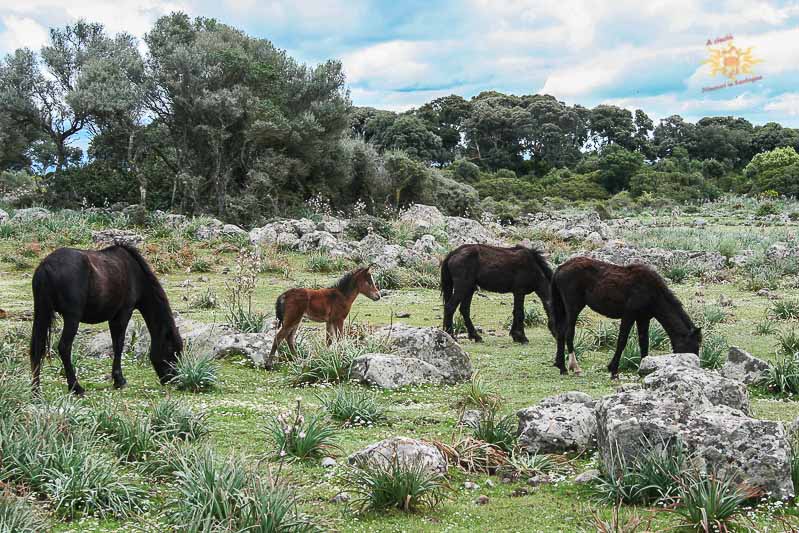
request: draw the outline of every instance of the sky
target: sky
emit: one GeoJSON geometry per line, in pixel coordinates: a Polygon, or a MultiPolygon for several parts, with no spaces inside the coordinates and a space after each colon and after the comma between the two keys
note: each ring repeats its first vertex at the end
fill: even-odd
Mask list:
{"type": "Polygon", "coordinates": [[[343,61],[353,104],[402,111],[444,95],[457,94],[468,98],[488,89],[515,94],[551,94],[563,102],[591,107],[604,103],[644,110],[655,120],[677,113],[694,122],[704,116],[739,115],[757,124],[773,121],[799,128],[799,2],[783,2],[735,0],[707,2],[680,0],[402,0],[380,1],[358,0],[77,0],[0,0],[0,55],[26,45],[36,49],[46,42],[49,27],[67,24],[81,18],[102,22],[111,33],[123,31],[142,37],[159,16],[178,10],[197,16],[213,17],[270,41],[302,62],[316,63],[333,58],[343,61]],[[754,60],[751,71],[727,79],[722,73],[712,74],[711,52],[732,45],[754,60]],[[721,43],[708,45],[709,41],[731,37],[721,43]]]}

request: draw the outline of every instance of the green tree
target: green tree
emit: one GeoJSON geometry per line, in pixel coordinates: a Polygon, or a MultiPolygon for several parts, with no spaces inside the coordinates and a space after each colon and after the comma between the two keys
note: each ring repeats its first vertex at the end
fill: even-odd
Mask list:
{"type": "Polygon", "coordinates": [[[600,178],[602,186],[609,192],[613,194],[627,188],[631,177],[640,169],[643,163],[643,156],[639,153],[628,150],[620,146],[614,145],[609,145],[601,152],[599,162],[600,178]]]}

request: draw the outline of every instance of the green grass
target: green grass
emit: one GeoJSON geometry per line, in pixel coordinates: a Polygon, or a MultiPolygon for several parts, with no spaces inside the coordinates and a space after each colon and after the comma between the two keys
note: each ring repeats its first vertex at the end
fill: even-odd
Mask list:
{"type": "MultiPolygon", "coordinates": [[[[300,398],[306,415],[326,410],[321,399],[332,392],[323,379],[296,386],[292,364],[285,363],[273,371],[256,370],[234,359],[218,361],[215,386],[202,395],[160,384],[149,363],[140,366],[127,354],[122,363],[129,386],[119,391],[111,388],[109,359],[78,358],[77,372],[87,392],[84,402],[119,403],[131,412],[145,412],[167,397],[204,418],[204,433],[199,444],[172,444],[145,462],[153,465],[158,458],[163,473],[141,485],[150,504],[146,510],[116,517],[87,517],[71,522],[53,514],[40,501],[30,503],[55,531],[169,530],[171,518],[176,449],[206,447],[223,457],[243,454],[261,477],[280,469],[288,477],[298,512],[329,528],[345,532],[387,531],[591,531],[597,529],[590,510],[609,522],[614,511],[613,504],[597,502],[590,493],[568,481],[538,487],[522,497],[517,490],[526,489],[525,478],[507,485],[482,473],[465,474],[450,467],[449,484],[459,488],[466,479],[480,484],[480,491],[452,490],[431,509],[422,507],[420,513],[368,512],[356,516],[340,504],[330,503],[330,499],[347,487],[315,461],[282,462],[272,457],[276,448],[264,436],[264,423],[300,398]],[[474,505],[478,493],[489,496],[489,505],[474,505]]],[[[511,296],[484,292],[472,301],[472,318],[483,331],[483,344],[461,340],[483,382],[475,398],[502,395],[502,413],[512,413],[561,392],[580,390],[596,398],[615,390],[606,369],[614,348],[618,321],[602,318],[586,308],[580,328],[591,331],[591,341],[581,355],[582,377],[561,377],[552,366],[555,345],[544,324],[527,325],[528,345],[513,344],[504,326],[512,305],[511,296]],[[602,327],[604,342],[595,342],[602,327]]],[[[387,408],[384,421],[373,425],[337,426],[335,455],[344,457],[372,443],[396,435],[451,442],[454,433],[471,433],[455,425],[470,383],[457,385],[368,392],[387,408]]],[[[791,322],[779,322],[774,330],[753,336],[754,329],[774,303],[744,288],[745,271],[739,270],[730,284],[701,283],[694,275],[672,288],[688,308],[699,308],[725,294],[735,302],[734,312],[714,326],[714,332],[760,358],[777,361],[778,331],[790,332],[791,322]]],[[[0,305],[11,317],[0,320],[0,357],[0,363],[17,385],[6,394],[0,389],[0,409],[6,404],[11,411],[28,404],[26,312],[30,311],[30,269],[20,270],[0,261],[0,305]]],[[[438,288],[404,285],[376,303],[361,297],[355,302],[351,316],[357,325],[382,326],[392,321],[419,326],[440,326],[442,309],[438,288]],[[411,311],[410,318],[396,319],[397,311],[411,311]]],[[[224,269],[234,267],[237,253],[218,244],[187,241],[196,256],[213,265],[207,282],[189,291],[189,301],[184,301],[185,267],[160,276],[174,309],[187,319],[217,324],[226,322],[224,309],[194,307],[191,300],[208,289],[221,296],[226,294],[224,269]]],[[[271,314],[276,297],[291,286],[330,286],[339,273],[310,272],[307,267],[308,256],[292,252],[275,252],[271,269],[262,264],[252,302],[255,311],[271,314]]],[[[13,254],[34,237],[43,247],[38,259],[59,245],[91,247],[90,231],[113,224],[124,228],[126,221],[82,220],[48,228],[35,224],[15,229],[11,237],[0,236],[0,258],[13,254]]],[[[730,226],[709,227],[720,236],[740,240],[740,249],[765,250],[766,241],[782,239],[793,228],[766,228],[762,243],[756,233],[730,217],[730,226]]],[[[753,395],[752,408],[757,417],[788,422],[795,418],[796,403],[753,395]]],[[[58,357],[47,359],[42,370],[42,391],[47,398],[64,395],[65,384],[58,357]]],[[[306,321],[301,330],[307,341],[309,358],[317,352],[310,347],[324,342],[324,329],[306,321]]],[[[655,513],[649,531],[674,528],[681,519],[669,513],[655,513]]],[[[82,325],[75,346],[80,351],[94,333],[107,330],[107,325],[82,325]]],[[[777,520],[764,511],[754,518],[758,528],[780,529],[777,520]]],[[[778,295],[796,299],[795,291],[778,274],[776,284],[778,295]]],[[[594,467],[589,456],[570,458],[576,473],[594,467]]],[[[122,471],[135,480],[141,462],[122,466],[122,471]]],[[[145,239],[167,250],[166,241],[145,231],[145,239]]],[[[111,459],[112,448],[106,443],[99,450],[111,459]]],[[[626,506],[620,511],[625,518],[636,511],[626,506]]],[[[699,231],[691,246],[703,246],[699,231]]],[[[667,342],[658,353],[670,350],[667,342]]]]}

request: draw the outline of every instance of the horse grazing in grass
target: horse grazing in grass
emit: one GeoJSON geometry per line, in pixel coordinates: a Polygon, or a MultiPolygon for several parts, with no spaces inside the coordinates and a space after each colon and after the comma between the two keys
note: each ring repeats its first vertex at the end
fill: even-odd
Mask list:
{"type": "Polygon", "coordinates": [[[340,337],[343,333],[343,324],[357,296],[362,294],[374,301],[380,300],[380,293],[370,272],[371,265],[345,274],[336,284],[329,288],[317,289],[293,288],[283,293],[276,299],[275,310],[278,323],[280,328],[275,337],[269,357],[273,356],[284,339],[293,355],[297,354],[295,342],[296,333],[304,316],[315,322],[326,322],[327,344],[331,343],[334,337],[340,337]]]}
{"type": "Polygon", "coordinates": [[[71,358],[72,344],[80,323],[94,324],[108,321],[113,347],[112,379],[116,388],[121,388],[126,384],[121,367],[121,357],[126,329],[133,311],[138,310],[144,319],[151,338],[150,359],[163,385],[174,376],[174,366],[183,346],[164,290],[147,262],[135,248],[122,245],[116,245],[97,251],[88,251],[66,248],[57,249],[41,261],[33,276],[34,317],[30,353],[34,392],[39,390],[41,362],[50,345],[50,329],[55,311],[63,316],[63,328],[58,347],[65,372],[69,390],[79,395],[84,392],[76,377],[71,358]]]}
{"type": "Polygon", "coordinates": [[[481,244],[467,244],[459,247],[448,254],[441,264],[441,289],[444,306],[443,330],[453,336],[453,315],[459,306],[470,339],[479,342],[483,339],[477,333],[470,317],[470,308],[474,292],[478,288],[497,293],[512,293],[514,297],[513,320],[510,330],[510,335],[515,342],[528,343],[524,329],[524,301],[527,294],[534,292],[539,296],[547,315],[550,331],[555,335],[551,318],[551,305],[550,284],[552,272],[544,257],[536,250],[522,246],[507,248],[498,247],[481,244]]]}
{"type": "Polygon", "coordinates": [[[617,378],[620,358],[627,343],[630,331],[635,322],[637,327],[641,358],[648,356],[649,344],[648,332],[650,320],[654,318],[663,326],[668,335],[674,352],[698,354],[702,338],[701,329],[695,326],[679,300],[667,286],[665,280],[649,266],[638,264],[620,266],[584,257],[576,257],[565,262],[556,271],[552,278],[553,316],[557,332],[557,350],[555,365],[563,375],[567,373],[564,361],[566,344],[569,350],[569,369],[581,373],[574,350],[575,325],[579,314],[586,305],[596,312],[610,318],[621,319],[616,351],[608,367],[612,378],[617,378]]]}

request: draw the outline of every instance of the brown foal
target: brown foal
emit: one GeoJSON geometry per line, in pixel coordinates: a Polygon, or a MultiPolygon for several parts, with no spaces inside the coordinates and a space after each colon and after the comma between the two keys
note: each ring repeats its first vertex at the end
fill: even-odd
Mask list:
{"type": "Polygon", "coordinates": [[[329,288],[317,289],[293,288],[278,296],[275,306],[276,314],[280,328],[276,335],[269,355],[273,357],[282,341],[286,340],[292,354],[296,355],[295,335],[304,317],[316,322],[326,322],[327,340],[328,346],[335,337],[340,337],[343,333],[343,325],[357,296],[361,293],[374,301],[380,300],[380,293],[370,272],[371,266],[359,268],[343,276],[336,284],[329,288]]]}

